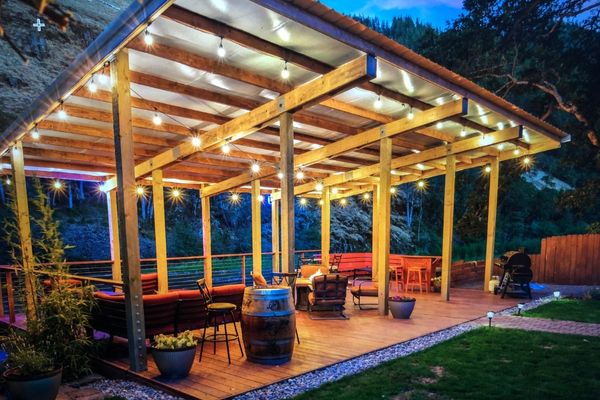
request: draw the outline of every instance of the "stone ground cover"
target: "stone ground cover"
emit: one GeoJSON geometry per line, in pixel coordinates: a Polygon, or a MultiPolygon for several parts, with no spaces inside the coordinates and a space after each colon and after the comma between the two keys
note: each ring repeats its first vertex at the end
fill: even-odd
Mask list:
{"type": "Polygon", "coordinates": [[[561,299],[561,300],[549,302],[534,309],[523,312],[524,317],[544,318],[548,319],[596,323],[600,323],[600,300],[570,299],[561,299]]]}
{"type": "Polygon", "coordinates": [[[600,360],[597,355],[600,350],[600,338],[484,327],[466,333],[416,354],[388,362],[358,375],[351,376],[300,395],[297,399],[347,399],[370,398],[415,399],[445,399],[450,398],[473,399],[574,399],[596,399],[600,389],[600,360]]]}

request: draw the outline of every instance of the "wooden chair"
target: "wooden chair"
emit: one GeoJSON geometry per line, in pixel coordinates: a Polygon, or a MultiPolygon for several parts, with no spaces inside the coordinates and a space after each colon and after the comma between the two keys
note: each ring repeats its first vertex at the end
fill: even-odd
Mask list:
{"type": "Polygon", "coordinates": [[[429,290],[430,269],[431,267],[431,260],[426,258],[405,258],[403,262],[407,270],[406,283],[405,289],[408,290],[414,291],[414,286],[417,285],[421,294],[423,291],[423,285],[425,285],[425,290],[427,294],[429,290]]]}
{"type": "MultiPolygon", "coordinates": [[[[407,290],[406,289],[404,281],[404,268],[402,264],[393,264],[395,265],[390,265],[390,274],[395,282],[396,286],[396,291],[400,293],[400,288],[401,286],[403,290],[407,290]]],[[[390,281],[392,280],[391,278],[390,281]]]]}
{"type": "Polygon", "coordinates": [[[338,273],[342,258],[342,254],[334,254],[330,256],[329,271],[333,273],[338,273]]]}

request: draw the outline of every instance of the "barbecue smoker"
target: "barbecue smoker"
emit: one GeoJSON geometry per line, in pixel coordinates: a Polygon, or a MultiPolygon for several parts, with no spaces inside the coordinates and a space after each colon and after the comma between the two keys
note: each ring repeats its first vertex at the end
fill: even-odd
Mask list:
{"type": "Polygon", "coordinates": [[[494,290],[494,294],[501,293],[502,299],[507,293],[514,296],[521,295],[525,295],[532,299],[530,285],[532,279],[531,260],[529,256],[523,251],[512,251],[506,253],[500,258],[500,262],[496,264],[504,270],[500,283],[494,290]]]}

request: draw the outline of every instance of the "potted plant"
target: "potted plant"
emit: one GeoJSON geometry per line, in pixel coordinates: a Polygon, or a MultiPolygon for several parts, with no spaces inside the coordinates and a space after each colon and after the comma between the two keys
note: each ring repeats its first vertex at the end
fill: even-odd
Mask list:
{"type": "Polygon", "coordinates": [[[416,301],[416,299],[412,297],[400,296],[393,296],[388,298],[388,303],[390,311],[392,315],[395,319],[409,319],[413,311],[416,301]]]}
{"type": "Polygon", "coordinates": [[[432,286],[434,292],[440,292],[441,290],[441,276],[438,276],[431,278],[431,282],[432,286]]]}
{"type": "Polygon", "coordinates": [[[27,336],[12,331],[7,338],[10,340],[8,363],[9,368],[2,374],[6,381],[7,389],[11,395],[11,399],[18,400],[38,399],[41,400],[52,400],[57,397],[62,377],[62,368],[57,368],[50,355],[42,351],[36,350],[27,336]]]}
{"type": "Polygon", "coordinates": [[[193,336],[192,332],[187,330],[177,336],[160,334],[155,336],[152,347],[152,354],[155,362],[163,378],[168,379],[177,379],[186,377],[192,367],[196,352],[197,341],[193,336]]]}

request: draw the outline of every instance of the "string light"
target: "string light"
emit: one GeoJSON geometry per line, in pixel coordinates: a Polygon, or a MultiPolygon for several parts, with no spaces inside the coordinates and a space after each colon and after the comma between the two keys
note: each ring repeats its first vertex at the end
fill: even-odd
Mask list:
{"type": "Polygon", "coordinates": [[[35,140],[39,140],[40,138],[40,134],[38,129],[37,126],[32,130],[31,135],[32,139],[35,140]]]}
{"type": "Polygon", "coordinates": [[[425,166],[423,164],[419,163],[416,165],[419,170],[424,170],[425,168],[425,166]]]}
{"type": "Polygon", "coordinates": [[[155,113],[152,119],[152,121],[154,124],[154,125],[158,126],[162,124],[162,120],[158,113],[155,113]]]}
{"type": "Polygon", "coordinates": [[[417,187],[421,189],[424,189],[426,185],[425,182],[426,181],[420,180],[417,183],[417,187]]]}
{"type": "Polygon", "coordinates": [[[282,172],[278,172],[277,175],[278,179],[282,179],[284,178],[284,174],[282,172]]]}
{"type": "Polygon", "coordinates": [[[443,123],[440,121],[439,120],[436,124],[436,128],[439,130],[443,128],[443,123]]]}
{"type": "Polygon", "coordinates": [[[175,198],[179,198],[181,195],[181,191],[178,189],[173,189],[171,192],[171,196],[175,198]]]}
{"type": "Polygon", "coordinates": [[[193,136],[191,142],[194,147],[200,147],[201,143],[201,141],[200,137],[196,136],[193,136]]]}
{"type": "Polygon", "coordinates": [[[136,194],[141,197],[141,196],[145,196],[146,190],[144,186],[137,186],[136,189],[136,194]]]}
{"type": "Polygon", "coordinates": [[[513,150],[513,154],[515,155],[519,155],[520,154],[520,150],[517,148],[513,150]]]}
{"type": "Polygon", "coordinates": [[[499,121],[497,125],[498,129],[499,130],[503,130],[504,128],[504,123],[500,122],[499,121]]]}
{"type": "Polygon", "coordinates": [[[320,199],[322,200],[319,200],[319,205],[322,205],[320,206],[324,205],[325,201],[324,203],[324,200],[320,199]]]}
{"type": "Polygon", "coordinates": [[[382,108],[383,104],[382,100],[380,95],[378,95],[378,96],[374,102],[374,108],[378,110],[382,108]]]}
{"type": "Polygon", "coordinates": [[[55,180],[52,185],[54,190],[61,190],[63,186],[62,182],[59,180],[55,180]]]}
{"type": "Polygon", "coordinates": [[[338,188],[334,187],[332,188],[331,189],[331,193],[335,195],[338,194],[338,188]]]}
{"type": "Polygon", "coordinates": [[[288,69],[288,65],[286,60],[284,63],[284,67],[281,72],[281,77],[285,80],[289,79],[290,75],[290,73],[288,69]]]}
{"type": "Polygon", "coordinates": [[[390,192],[392,195],[396,193],[397,191],[398,190],[394,187],[391,187],[390,190],[390,192]]]}
{"type": "Polygon", "coordinates": [[[301,170],[299,170],[296,174],[296,179],[299,180],[303,180],[305,176],[303,171],[301,170]]]}
{"type": "Polygon", "coordinates": [[[364,193],[362,197],[363,197],[364,200],[369,200],[370,198],[370,194],[368,193],[364,193]]]}
{"type": "Polygon", "coordinates": [[[109,80],[109,79],[108,75],[102,73],[98,75],[98,81],[101,85],[105,85],[108,84],[109,80]]]}
{"type": "Polygon", "coordinates": [[[411,107],[407,116],[407,117],[409,120],[413,120],[414,118],[414,113],[412,107],[411,107]]]}
{"type": "Polygon", "coordinates": [[[486,165],[484,169],[485,173],[489,173],[493,170],[492,169],[490,165],[486,165]]]}
{"type": "Polygon", "coordinates": [[[10,178],[8,176],[5,181],[6,185],[11,185],[12,182],[10,178]]]}
{"type": "Polygon", "coordinates": [[[149,46],[153,44],[154,40],[152,35],[149,30],[150,29],[146,29],[144,35],[144,40],[145,44],[149,46]]]}
{"type": "Polygon", "coordinates": [[[317,182],[315,186],[315,190],[320,192],[321,191],[325,188],[324,187],[323,183],[319,182],[317,182]]]}
{"type": "Polygon", "coordinates": [[[229,199],[232,204],[237,204],[239,203],[241,199],[239,194],[237,193],[231,193],[230,197],[229,199]]]}
{"type": "Polygon", "coordinates": [[[63,102],[61,100],[60,105],[60,107],[58,113],[58,115],[59,119],[64,120],[67,118],[67,112],[65,111],[63,102]]]}
{"type": "Polygon", "coordinates": [[[251,171],[254,173],[258,173],[260,170],[260,165],[256,162],[255,162],[251,164],[251,171]]]}
{"type": "Polygon", "coordinates": [[[223,37],[220,38],[220,43],[218,49],[217,48],[217,53],[218,57],[223,58],[224,58],[226,54],[226,50],[223,45],[223,37]]]}
{"type": "Polygon", "coordinates": [[[92,75],[91,79],[88,85],[88,90],[92,93],[96,93],[97,91],[97,86],[94,79],[95,77],[95,75],[92,75]]]}
{"type": "Polygon", "coordinates": [[[463,127],[460,132],[460,137],[466,137],[467,135],[466,129],[463,127]]]}
{"type": "Polygon", "coordinates": [[[263,195],[259,195],[257,199],[259,203],[262,203],[264,201],[264,197],[263,195]]]}
{"type": "Polygon", "coordinates": [[[504,143],[500,143],[500,145],[499,143],[497,147],[498,149],[498,150],[502,151],[504,149],[505,145],[504,143]]]}
{"type": "Polygon", "coordinates": [[[222,147],[221,149],[224,154],[229,154],[231,150],[231,147],[229,143],[225,143],[222,147]]]}
{"type": "Polygon", "coordinates": [[[307,204],[307,199],[305,198],[300,198],[299,203],[304,206],[305,205],[307,204]]]}
{"type": "Polygon", "coordinates": [[[341,199],[340,199],[339,203],[341,204],[339,205],[346,206],[347,204],[347,199],[343,198],[341,199]]]}

